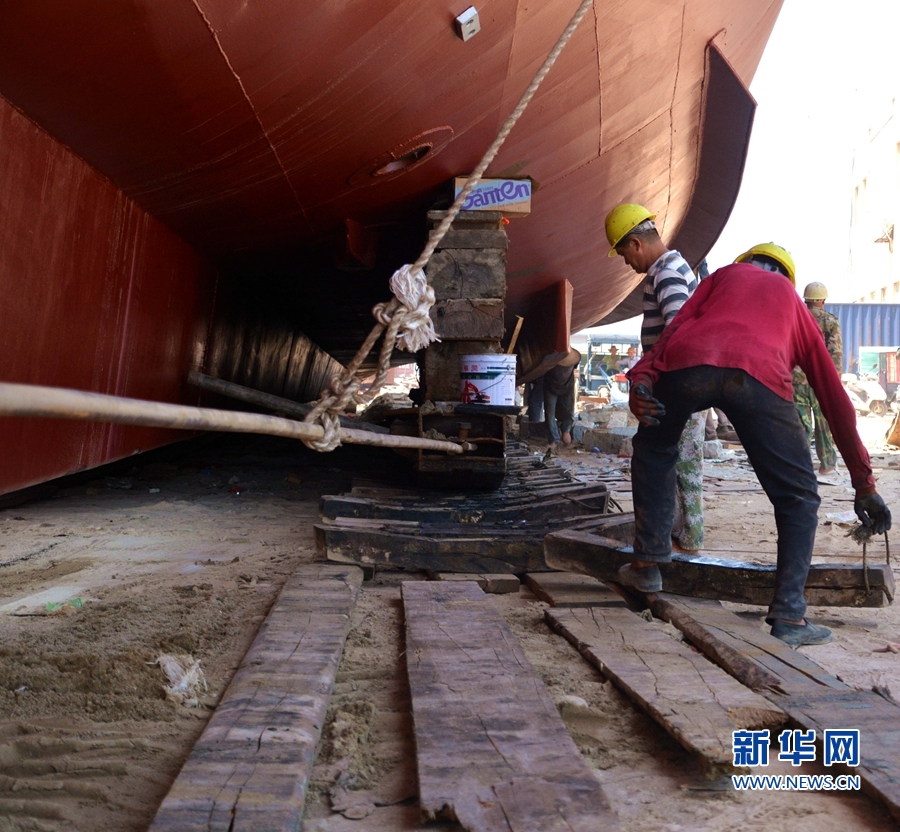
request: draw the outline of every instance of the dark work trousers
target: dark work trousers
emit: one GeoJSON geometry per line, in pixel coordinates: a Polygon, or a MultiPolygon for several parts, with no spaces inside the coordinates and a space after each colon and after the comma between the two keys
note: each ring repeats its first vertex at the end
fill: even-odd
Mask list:
{"type": "Polygon", "coordinates": [[[551,391],[551,385],[545,383],[543,392],[544,400],[544,417],[547,424],[549,436],[551,443],[559,443],[561,439],[561,433],[570,433],[574,425],[575,403],[575,381],[573,377],[568,383],[564,393],[558,394],[551,391]]]}
{"type": "Polygon", "coordinates": [[[810,455],[795,406],[742,370],[704,365],[663,374],[654,386],[653,395],[665,405],[666,413],[658,426],[640,425],[633,441],[632,481],[636,528],[634,551],[636,560],[663,563],[671,562],[671,539],[675,508],[675,468],[678,440],[690,415],[710,407],[722,408],[733,424],[759,480],[774,509],[778,538],[775,594],[767,619],[802,620],[806,610],[804,589],[810,565],[817,524],[817,512],[820,501],[810,455]]]}
{"type": "Polygon", "coordinates": [[[540,377],[525,385],[525,403],[527,406],[527,421],[537,423],[544,421],[544,395],[543,378],[540,377]]]}

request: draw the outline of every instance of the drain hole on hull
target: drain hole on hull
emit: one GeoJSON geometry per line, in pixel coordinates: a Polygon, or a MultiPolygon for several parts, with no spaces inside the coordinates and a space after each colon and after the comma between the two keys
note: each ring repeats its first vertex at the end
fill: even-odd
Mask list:
{"type": "Polygon", "coordinates": [[[405,153],[401,156],[384,165],[373,172],[373,175],[380,176],[397,173],[405,170],[421,160],[432,151],[432,145],[427,144],[415,148],[405,153]]]}

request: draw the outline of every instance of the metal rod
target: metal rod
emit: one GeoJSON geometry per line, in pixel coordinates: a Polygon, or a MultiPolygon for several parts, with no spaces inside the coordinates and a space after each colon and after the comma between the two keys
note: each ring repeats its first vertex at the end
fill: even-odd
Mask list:
{"type": "MultiPolygon", "coordinates": [[[[41,417],[108,422],[165,428],[266,434],[304,440],[321,439],[325,432],[321,426],[272,416],[164,403],[119,397],[97,393],[25,384],[0,383],[0,416],[41,417]]],[[[462,445],[447,441],[383,434],[351,429],[341,429],[338,434],[343,443],[398,448],[434,450],[457,454],[465,450],[462,445]]]]}
{"type": "MultiPolygon", "coordinates": [[[[313,409],[310,405],[297,402],[203,374],[192,370],[187,377],[188,383],[203,390],[232,398],[282,413],[286,416],[303,418],[313,409]]],[[[368,424],[357,419],[340,416],[339,420],[342,427],[380,433],[389,434],[389,430],[381,426],[368,424]]]]}

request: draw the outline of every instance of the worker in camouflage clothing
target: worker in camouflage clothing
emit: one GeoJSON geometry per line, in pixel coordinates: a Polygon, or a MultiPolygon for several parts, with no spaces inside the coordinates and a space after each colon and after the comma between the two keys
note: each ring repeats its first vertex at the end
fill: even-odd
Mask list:
{"type": "MultiPolygon", "coordinates": [[[[825,475],[833,473],[837,459],[837,452],[831,431],[804,373],[799,367],[794,367],[793,374],[794,401],[809,444],[814,441],[816,453],[820,464],[819,473],[825,475]]],[[[842,372],[843,353],[842,348],[842,339],[839,320],[823,308],[828,291],[823,283],[817,281],[808,284],[804,290],[804,299],[809,310],[822,332],[826,346],[839,374],[842,372]]]]}

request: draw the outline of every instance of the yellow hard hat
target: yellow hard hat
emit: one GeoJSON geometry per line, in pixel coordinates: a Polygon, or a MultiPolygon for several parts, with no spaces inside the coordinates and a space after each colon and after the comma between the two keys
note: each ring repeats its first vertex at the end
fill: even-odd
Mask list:
{"type": "Polygon", "coordinates": [[[613,257],[617,255],[615,248],[635,227],[646,220],[655,219],[656,215],[651,213],[644,207],[638,204],[626,203],[617,206],[608,213],[605,222],[606,236],[611,247],[607,257],[613,257]]]}
{"type": "Polygon", "coordinates": [[[756,245],[736,258],[735,263],[752,261],[755,255],[759,255],[770,258],[778,263],[786,270],[788,278],[793,285],[796,285],[795,277],[796,271],[795,265],[791,254],[784,248],[772,242],[756,245]]]}
{"type": "Polygon", "coordinates": [[[827,299],[828,295],[826,286],[823,283],[816,281],[810,283],[805,287],[803,295],[805,300],[823,300],[827,299]]]}

